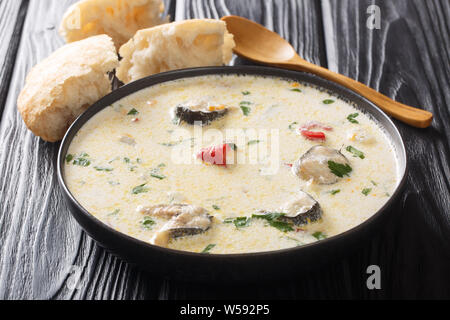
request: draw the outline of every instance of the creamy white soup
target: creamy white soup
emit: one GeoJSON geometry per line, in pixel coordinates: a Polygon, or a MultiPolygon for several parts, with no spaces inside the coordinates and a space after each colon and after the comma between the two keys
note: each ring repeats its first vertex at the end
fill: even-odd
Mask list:
{"type": "Polygon", "coordinates": [[[204,76],[172,81],[144,89],[117,102],[98,113],[83,126],[73,140],[66,155],[65,178],[69,189],[82,206],[97,218],[116,230],[146,242],[174,249],[215,254],[259,252],[300,246],[342,233],[364,222],[386,203],[398,183],[397,164],[392,144],[379,126],[366,115],[342,100],[322,90],[303,84],[278,78],[230,75],[226,76],[204,76]]]}

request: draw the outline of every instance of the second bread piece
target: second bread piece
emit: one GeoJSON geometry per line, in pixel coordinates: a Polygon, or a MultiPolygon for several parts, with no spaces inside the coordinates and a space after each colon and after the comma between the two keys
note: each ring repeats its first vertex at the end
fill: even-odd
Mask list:
{"type": "Polygon", "coordinates": [[[171,23],[138,31],[134,37],[121,47],[119,52],[122,59],[119,67],[116,71],[116,75],[122,82],[127,83],[153,74],[171,70],[191,67],[212,66],[218,66],[228,63],[232,56],[232,50],[235,44],[232,35],[227,31],[225,22],[211,19],[195,19],[171,23]]]}
{"type": "Polygon", "coordinates": [[[135,34],[137,30],[154,26],[167,22],[167,19],[162,19],[162,14],[164,10],[164,5],[162,0],[82,0],[70,6],[64,15],[60,28],[60,33],[68,43],[84,39],[91,36],[102,34],[108,34],[113,40],[117,49],[131,38],[135,34]]]}
{"type": "Polygon", "coordinates": [[[84,111],[91,105],[111,91],[111,86],[107,73],[114,70],[118,63],[118,58],[111,38],[106,35],[99,35],[66,45],[58,49],[48,57],[32,68],[26,79],[26,83],[19,96],[17,104],[19,110],[27,127],[36,135],[47,141],[54,142],[62,139],[70,124],[84,111]]]}

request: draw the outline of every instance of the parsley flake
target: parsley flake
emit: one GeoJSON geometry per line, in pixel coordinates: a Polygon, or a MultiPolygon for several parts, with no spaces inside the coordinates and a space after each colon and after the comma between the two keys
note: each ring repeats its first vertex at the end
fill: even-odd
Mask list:
{"type": "Polygon", "coordinates": [[[312,234],[314,238],[315,237],[318,240],[322,240],[327,238],[327,237],[323,232],[317,231],[319,232],[316,232],[312,234]]]}
{"type": "Polygon", "coordinates": [[[203,250],[201,253],[208,254],[209,254],[209,252],[217,245],[215,244],[208,244],[203,250]]]}
{"type": "Polygon", "coordinates": [[[349,173],[352,172],[352,168],[347,164],[342,164],[331,161],[328,161],[328,166],[332,173],[341,178],[345,175],[349,177],[349,173]]]}
{"type": "Polygon", "coordinates": [[[156,223],[151,217],[147,216],[145,216],[141,222],[140,221],[142,227],[145,229],[150,230],[155,223],[156,225],[156,223]]]}
{"type": "Polygon", "coordinates": [[[126,114],[129,115],[136,115],[140,112],[138,111],[134,108],[133,108],[126,114]]]}
{"type": "Polygon", "coordinates": [[[240,105],[240,107],[244,115],[245,116],[249,116],[249,115],[251,112],[251,108],[247,106],[243,105],[240,105]]]}
{"type": "Polygon", "coordinates": [[[346,150],[354,155],[354,157],[358,157],[362,159],[365,159],[365,156],[363,152],[357,149],[352,146],[347,146],[346,150]]]}
{"type": "Polygon", "coordinates": [[[132,194],[137,194],[144,193],[148,192],[148,188],[146,186],[145,188],[146,184],[145,182],[144,184],[137,186],[132,189],[132,194]]]}
{"type": "Polygon", "coordinates": [[[353,113],[355,114],[350,114],[347,118],[348,121],[354,124],[359,124],[359,122],[354,118],[357,118],[359,115],[359,113],[353,113]]]}

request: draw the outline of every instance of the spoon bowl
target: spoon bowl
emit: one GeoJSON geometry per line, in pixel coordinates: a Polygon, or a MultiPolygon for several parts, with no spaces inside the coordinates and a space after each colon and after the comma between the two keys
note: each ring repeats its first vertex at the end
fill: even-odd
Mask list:
{"type": "Polygon", "coordinates": [[[292,46],[284,39],[275,33],[254,22],[241,17],[233,16],[229,16],[221,19],[227,22],[227,27],[228,31],[233,34],[236,45],[234,50],[236,54],[247,57],[246,53],[252,52],[250,59],[260,62],[271,63],[277,63],[281,61],[288,61],[296,57],[297,54],[292,46]],[[255,35],[259,36],[256,42],[255,40],[255,35]],[[228,23],[231,19],[232,19],[232,23],[228,23]]]}

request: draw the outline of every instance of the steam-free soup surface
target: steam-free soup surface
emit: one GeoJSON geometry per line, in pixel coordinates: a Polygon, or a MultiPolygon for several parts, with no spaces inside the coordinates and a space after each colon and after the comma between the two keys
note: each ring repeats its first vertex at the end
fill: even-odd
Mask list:
{"type": "Polygon", "coordinates": [[[206,229],[184,229],[179,234],[169,233],[163,245],[174,249],[210,253],[242,253],[274,250],[303,245],[336,235],[352,228],[366,220],[385,204],[397,185],[397,165],[392,145],[377,124],[349,104],[322,90],[283,79],[248,76],[203,76],[169,82],[142,90],[117,102],[98,113],[83,126],[72,142],[66,157],[65,178],[70,190],[78,201],[97,218],[116,230],[147,242],[153,242],[157,236],[177,214],[166,216],[155,214],[150,209],[157,205],[190,205],[201,209],[211,222],[206,229]],[[315,145],[335,150],[348,161],[347,165],[328,167],[329,162],[322,162],[331,180],[310,178],[297,174],[299,160],[315,145]],[[300,195],[302,191],[320,207],[321,214],[317,220],[307,216],[306,223],[297,224],[291,219],[283,219],[285,205],[300,195]],[[175,116],[174,111],[177,106],[200,108],[206,112],[226,110],[227,112],[202,125],[189,123],[175,116]],[[215,163],[206,157],[209,149],[227,144],[226,165],[215,163]]]}

